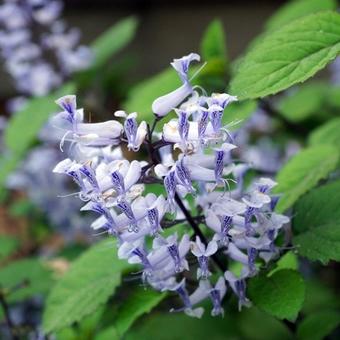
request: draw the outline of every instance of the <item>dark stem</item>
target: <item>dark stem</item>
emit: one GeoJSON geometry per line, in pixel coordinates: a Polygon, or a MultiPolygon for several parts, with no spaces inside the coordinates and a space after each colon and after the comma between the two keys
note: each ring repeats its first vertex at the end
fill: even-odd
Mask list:
{"type": "MultiPolygon", "coordinates": [[[[196,222],[184,205],[181,199],[177,193],[175,195],[175,200],[181,210],[185,216],[188,222],[193,229],[195,233],[195,235],[199,236],[202,242],[207,246],[208,243],[204,235],[200,229],[196,222]]],[[[227,270],[224,265],[214,253],[211,257],[212,258],[214,262],[221,271],[224,272],[227,270]]]]}
{"type": "Polygon", "coordinates": [[[0,303],[3,310],[7,326],[11,335],[11,338],[14,340],[19,340],[19,338],[16,334],[15,330],[15,326],[11,318],[9,310],[9,307],[5,298],[4,292],[1,289],[0,291],[0,303]]]}

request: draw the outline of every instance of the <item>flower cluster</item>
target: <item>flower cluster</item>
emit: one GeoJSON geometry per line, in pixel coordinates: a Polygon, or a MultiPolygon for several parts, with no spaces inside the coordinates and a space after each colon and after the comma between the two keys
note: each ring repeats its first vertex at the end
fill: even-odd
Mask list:
{"type": "Polygon", "coordinates": [[[63,5],[61,0],[5,0],[0,7],[0,46],[1,54],[5,61],[5,67],[15,82],[15,85],[19,92],[26,96],[43,96],[61,84],[66,77],[76,71],[86,68],[92,60],[92,54],[87,47],[78,45],[80,36],[79,30],[75,28],[67,29],[65,22],[59,18],[63,5]]]}
{"type": "Polygon", "coordinates": [[[175,59],[172,65],[179,75],[183,83],[181,87],[155,100],[152,106],[156,118],[151,128],[145,121],[139,123],[137,113],[127,114],[121,110],[115,113],[123,122],[115,120],[99,123],[85,123],[83,109],[77,109],[75,96],[69,95],[56,100],[62,111],[55,118],[55,123],[66,132],[60,143],[71,143],[70,156],[56,165],[54,172],[69,175],[79,186],[79,197],[84,203],[82,210],[92,210],[100,216],[90,226],[97,231],[104,231],[117,239],[119,257],[141,266],[142,280],[157,290],[177,292],[182,301],[180,309],[190,316],[200,317],[204,311],[200,303],[209,298],[212,304],[212,315],[223,314],[222,301],[229,287],[239,299],[239,307],[250,305],[246,295],[246,279],[257,274],[262,265],[277,257],[280,253],[275,240],[289,219],[285,216],[273,212],[278,198],[271,195],[271,189],[277,184],[269,178],[254,178],[250,185],[245,186],[244,176],[249,168],[248,164],[236,163],[233,158],[234,137],[225,123],[224,108],[238,98],[225,94],[200,95],[192,85],[188,75],[190,62],[201,60],[197,54],[192,53],[180,59],[175,59]],[[127,160],[127,149],[134,152],[145,150],[148,156],[145,161],[127,160]],[[177,117],[163,124],[162,133],[155,133],[155,127],[170,111],[175,111],[177,117]],[[157,183],[164,194],[147,193],[149,183],[157,183]]]}

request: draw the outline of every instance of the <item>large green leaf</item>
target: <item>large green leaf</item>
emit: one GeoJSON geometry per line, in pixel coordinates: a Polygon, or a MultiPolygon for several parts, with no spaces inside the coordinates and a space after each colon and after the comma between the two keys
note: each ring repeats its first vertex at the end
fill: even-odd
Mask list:
{"type": "Polygon", "coordinates": [[[276,263],[276,267],[272,270],[269,272],[268,276],[270,276],[279,271],[283,269],[287,269],[298,270],[298,260],[296,255],[291,251],[289,251],[279,259],[276,263]]]}
{"type": "Polygon", "coordinates": [[[14,288],[23,284],[25,284],[8,295],[8,302],[14,302],[21,301],[37,294],[46,294],[53,284],[52,273],[50,269],[41,261],[35,258],[26,258],[28,259],[19,260],[11,263],[0,270],[0,285],[2,288],[10,291],[14,288]]]}
{"type": "Polygon", "coordinates": [[[294,207],[295,212],[295,216],[293,220],[294,233],[297,234],[313,228],[328,224],[340,224],[340,209],[338,209],[338,204],[340,200],[340,180],[331,182],[318,188],[313,189],[299,200],[294,207]]]}
{"type": "Polygon", "coordinates": [[[317,82],[305,84],[294,90],[292,93],[288,94],[279,101],[277,106],[280,113],[289,120],[293,122],[299,122],[304,120],[315,114],[319,114],[324,107],[325,102],[325,98],[329,87],[327,83],[317,82]]]}
{"type": "Polygon", "coordinates": [[[257,102],[254,100],[245,100],[247,101],[235,102],[229,104],[226,108],[224,112],[223,119],[223,123],[226,124],[230,124],[231,126],[230,130],[234,130],[238,129],[251,117],[252,113],[254,113],[257,108],[257,102]],[[233,123],[237,122],[240,121],[238,124],[233,125],[233,123]]]}
{"type": "Polygon", "coordinates": [[[296,1],[290,1],[285,5],[280,8],[267,22],[265,26],[267,30],[274,30],[279,29],[283,26],[301,17],[321,11],[327,10],[331,10],[336,9],[337,5],[336,0],[298,0],[296,1]]]}
{"type": "Polygon", "coordinates": [[[115,242],[111,240],[106,240],[99,243],[91,248],[73,262],[70,269],[56,285],[48,297],[43,317],[43,328],[46,333],[58,330],[71,324],[96,311],[98,307],[105,303],[114,292],[116,288],[121,282],[122,271],[126,269],[128,265],[125,261],[118,260],[116,256],[115,242]]]}
{"type": "Polygon", "coordinates": [[[299,273],[293,270],[284,269],[274,273],[274,274],[269,277],[263,275],[251,279],[249,283],[248,293],[250,298],[255,305],[262,310],[280,319],[287,319],[292,320],[296,318],[304,302],[305,290],[304,282],[299,273]]]}
{"type": "Polygon", "coordinates": [[[339,156],[337,151],[334,147],[327,145],[322,145],[308,148],[300,152],[291,159],[281,170],[278,174],[277,177],[278,186],[275,188],[275,192],[282,194],[277,206],[277,211],[282,212],[291,207],[297,200],[300,197],[315,186],[321,179],[326,178],[331,171],[335,169],[339,156]]]}
{"type": "MultiPolygon", "coordinates": [[[[299,254],[312,260],[318,260],[325,264],[330,260],[340,261],[340,222],[334,224],[329,224],[323,225],[310,229],[303,233],[298,235],[293,238],[293,243],[297,248],[299,254]]],[[[331,196],[329,199],[332,200],[331,196]]]]}
{"type": "Polygon", "coordinates": [[[210,24],[204,34],[202,39],[201,46],[201,54],[202,58],[206,61],[216,58],[220,58],[227,62],[227,51],[225,42],[226,40],[224,33],[222,21],[218,20],[213,20],[210,24]]]}
{"type": "Polygon", "coordinates": [[[339,151],[340,149],[340,118],[335,118],[317,128],[313,131],[312,132],[309,137],[309,144],[312,145],[319,145],[326,144],[333,145],[338,148],[339,151]]]}
{"type": "Polygon", "coordinates": [[[304,17],[268,34],[247,53],[240,63],[234,78],[232,79],[230,92],[234,95],[238,95],[240,99],[258,98],[279,92],[299,82],[303,82],[312,76],[324,67],[340,53],[340,15],[335,12],[330,12],[326,11],[304,17]]]}
{"type": "Polygon", "coordinates": [[[340,323],[340,312],[333,310],[322,310],[306,317],[299,325],[297,331],[297,339],[302,340],[311,340],[309,339],[317,340],[321,340],[326,338],[326,336],[333,332],[340,323]]]}
{"type": "Polygon", "coordinates": [[[132,38],[134,37],[137,26],[137,19],[134,17],[129,17],[120,21],[114,25],[100,36],[92,43],[91,47],[94,52],[94,60],[93,67],[96,68],[103,66],[111,57],[122,49],[131,42],[132,38]]]}

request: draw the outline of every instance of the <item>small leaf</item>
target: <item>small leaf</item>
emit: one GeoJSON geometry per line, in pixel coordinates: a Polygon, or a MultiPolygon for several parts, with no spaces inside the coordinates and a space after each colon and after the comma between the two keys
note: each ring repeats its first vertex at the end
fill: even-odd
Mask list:
{"type": "Polygon", "coordinates": [[[336,224],[323,225],[310,229],[304,233],[300,234],[293,238],[293,243],[297,248],[300,255],[306,257],[311,260],[319,260],[325,264],[330,260],[340,261],[340,221],[336,224]]]}
{"type": "Polygon", "coordinates": [[[290,23],[295,20],[301,17],[318,12],[326,10],[332,10],[336,9],[337,5],[335,0],[300,0],[298,1],[290,1],[285,5],[280,8],[274,14],[266,23],[266,30],[274,30],[279,29],[283,26],[290,23]]]}
{"type": "Polygon", "coordinates": [[[277,261],[276,266],[268,275],[269,276],[273,275],[275,273],[280,270],[284,269],[288,269],[297,270],[298,268],[298,260],[296,255],[291,251],[289,251],[277,261]]]}
{"type": "Polygon", "coordinates": [[[339,149],[340,143],[340,118],[335,118],[331,120],[312,131],[310,135],[308,140],[310,145],[319,145],[326,144],[333,145],[339,149]]]}
{"type": "Polygon", "coordinates": [[[316,82],[305,84],[297,88],[291,93],[289,93],[279,101],[277,106],[279,111],[284,117],[293,122],[300,122],[316,114],[319,114],[319,111],[323,109],[324,104],[329,85],[326,83],[316,82]]]}
{"type": "Polygon", "coordinates": [[[305,293],[304,281],[297,271],[286,269],[278,271],[269,277],[263,276],[259,276],[254,278],[249,281],[248,293],[250,298],[255,305],[262,310],[280,319],[287,319],[292,320],[296,318],[303,304],[305,293]]]}
{"type": "Polygon", "coordinates": [[[338,311],[330,310],[322,310],[308,316],[302,321],[298,327],[297,332],[297,339],[302,340],[308,340],[312,339],[315,340],[320,340],[325,339],[327,335],[331,334],[337,327],[340,323],[340,314],[338,311]]]}
{"type": "Polygon", "coordinates": [[[283,194],[278,203],[276,210],[282,212],[291,207],[297,200],[300,197],[315,186],[321,179],[326,178],[331,171],[335,169],[339,156],[337,151],[334,147],[326,145],[307,148],[296,155],[281,169],[277,176],[278,185],[275,189],[275,192],[283,194]]]}
{"type": "Polygon", "coordinates": [[[335,12],[330,12],[326,11],[304,17],[289,24],[276,31],[269,33],[249,51],[240,63],[235,76],[231,83],[231,93],[238,96],[241,99],[247,99],[263,97],[283,90],[295,84],[306,80],[323,68],[339,54],[340,50],[340,15],[335,12]]]}
{"type": "Polygon", "coordinates": [[[11,255],[18,249],[19,243],[17,239],[11,236],[7,235],[1,235],[0,238],[0,260],[4,260],[5,259],[11,255]]]}
{"type": "Polygon", "coordinates": [[[226,40],[224,33],[223,25],[220,20],[215,20],[210,23],[203,36],[201,44],[201,51],[202,59],[206,61],[216,58],[220,58],[226,61],[227,57],[227,51],[225,42],[226,40]]]}
{"type": "Polygon", "coordinates": [[[119,261],[115,255],[115,243],[111,240],[106,240],[99,243],[91,248],[74,261],[71,267],[53,289],[47,299],[46,306],[43,317],[43,328],[46,333],[58,330],[80,320],[90,314],[97,310],[99,306],[103,305],[114,292],[116,288],[121,282],[121,274],[123,270],[127,268],[128,264],[123,261],[119,261]]]}
{"type": "Polygon", "coordinates": [[[2,288],[10,290],[17,286],[27,282],[27,285],[21,287],[9,294],[8,301],[12,303],[24,300],[38,294],[46,294],[53,284],[52,273],[44,263],[37,259],[33,258],[26,258],[28,259],[19,260],[11,263],[0,270],[0,285],[2,288]]]}

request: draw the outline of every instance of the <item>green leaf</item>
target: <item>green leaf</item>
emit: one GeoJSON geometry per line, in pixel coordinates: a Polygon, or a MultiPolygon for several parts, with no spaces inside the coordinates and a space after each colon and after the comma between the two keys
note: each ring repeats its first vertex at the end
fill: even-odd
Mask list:
{"type": "Polygon", "coordinates": [[[131,112],[137,111],[140,115],[140,119],[149,119],[154,116],[151,110],[152,103],[156,98],[174,90],[182,84],[176,72],[171,68],[169,68],[164,71],[140,83],[135,86],[129,91],[127,99],[123,106],[126,111],[131,112]]]}
{"type": "Polygon", "coordinates": [[[60,97],[67,94],[71,94],[75,92],[76,88],[74,83],[68,83],[62,87],[62,88],[50,95],[43,97],[34,98],[28,102],[22,110],[13,115],[8,124],[4,133],[4,138],[6,145],[13,154],[22,155],[32,144],[35,141],[37,134],[50,115],[58,110],[55,100],[60,97]]]}
{"type": "Polygon", "coordinates": [[[254,278],[249,281],[248,293],[250,298],[255,305],[262,310],[280,319],[287,319],[292,320],[296,318],[303,304],[305,293],[305,286],[302,278],[297,271],[286,269],[278,271],[269,277],[263,276],[259,276],[254,278]]]}
{"type": "Polygon", "coordinates": [[[283,26],[301,17],[318,12],[325,10],[331,10],[336,9],[337,5],[335,0],[299,0],[297,1],[291,1],[286,4],[280,8],[274,14],[266,23],[266,30],[274,30],[279,29],[283,26]]]}
{"type": "Polygon", "coordinates": [[[338,311],[330,310],[322,310],[308,316],[302,321],[298,327],[297,332],[297,339],[302,340],[309,340],[311,339],[316,340],[320,340],[325,339],[327,335],[331,334],[337,327],[340,323],[340,314],[338,311]]]}
{"type": "Polygon", "coordinates": [[[135,327],[134,329],[127,333],[124,339],[129,340],[148,340],[152,339],[167,340],[206,340],[207,338],[210,340],[219,340],[232,339],[236,338],[236,328],[235,321],[230,314],[226,313],[224,318],[211,317],[207,311],[201,319],[192,318],[187,316],[183,313],[170,313],[168,312],[163,314],[153,314],[152,316],[140,323],[140,327],[135,327]]]}
{"type": "Polygon", "coordinates": [[[313,115],[318,114],[320,110],[322,110],[325,102],[325,98],[329,87],[328,83],[315,82],[311,83],[305,84],[294,90],[293,92],[289,93],[279,101],[277,106],[279,111],[284,117],[293,122],[300,122],[308,118],[313,115]]]}
{"type": "Polygon", "coordinates": [[[268,339],[283,340],[287,340],[293,338],[292,334],[284,324],[275,318],[268,314],[263,312],[253,306],[252,308],[242,310],[242,313],[239,313],[238,318],[238,322],[241,335],[243,336],[237,339],[258,340],[268,339]]]}
{"type": "Polygon", "coordinates": [[[23,284],[26,280],[27,284],[25,287],[21,287],[9,294],[8,299],[9,302],[17,302],[31,297],[37,294],[46,294],[53,284],[52,273],[44,263],[35,258],[31,258],[27,259],[19,260],[9,264],[0,270],[0,286],[6,290],[10,290],[18,285],[23,284]]]}
{"type": "Polygon", "coordinates": [[[338,85],[336,86],[335,86],[328,88],[327,95],[327,102],[329,106],[336,109],[340,109],[340,86],[338,85]]]}
{"type": "Polygon", "coordinates": [[[94,52],[95,58],[92,68],[97,68],[102,66],[115,54],[123,48],[129,43],[130,43],[135,34],[137,26],[137,19],[134,17],[129,17],[120,21],[114,25],[107,31],[103,33],[100,37],[95,40],[91,46],[94,52]]]}
{"type": "Polygon", "coordinates": [[[15,238],[11,236],[7,235],[1,235],[0,238],[0,260],[4,260],[5,259],[11,255],[17,250],[19,245],[19,241],[15,238]]]}
{"type": "Polygon", "coordinates": [[[340,224],[340,209],[338,209],[338,203],[340,200],[340,180],[337,181],[331,182],[318,188],[312,190],[298,201],[294,208],[295,212],[295,216],[293,220],[294,234],[300,233],[326,224],[340,224]]]}
{"type": "Polygon", "coordinates": [[[210,23],[203,36],[201,44],[201,55],[203,60],[208,61],[215,58],[220,58],[227,62],[227,51],[225,42],[226,40],[225,36],[222,22],[219,20],[215,20],[210,23]]]}
{"type": "Polygon", "coordinates": [[[280,270],[284,269],[288,269],[297,270],[298,268],[298,260],[296,255],[291,251],[289,251],[277,261],[276,266],[268,275],[269,276],[273,275],[275,273],[280,270]]]}
{"type": "Polygon", "coordinates": [[[335,118],[331,120],[312,131],[312,132],[309,136],[308,140],[310,145],[318,145],[327,144],[332,145],[336,147],[340,150],[340,118],[335,118]]]}
{"type": "Polygon", "coordinates": [[[224,112],[223,119],[223,123],[226,124],[232,124],[232,123],[240,120],[241,122],[231,127],[230,130],[234,130],[238,129],[251,117],[252,113],[254,113],[257,108],[257,102],[254,100],[248,100],[244,101],[240,101],[242,102],[237,101],[232,103],[227,106],[224,112]]]}
{"type": "Polygon", "coordinates": [[[340,53],[340,15],[335,12],[330,12],[326,11],[304,17],[289,24],[284,26],[279,30],[266,34],[264,38],[249,51],[240,63],[235,76],[232,80],[230,93],[237,96],[241,99],[257,98],[262,97],[279,92],[299,82],[303,82],[312,76],[324,67],[340,53]]]}
{"type": "Polygon", "coordinates": [[[282,212],[291,207],[297,200],[300,197],[315,186],[321,179],[326,178],[329,173],[334,170],[337,164],[339,156],[337,151],[334,147],[327,145],[322,145],[308,148],[300,152],[291,159],[288,162],[277,175],[278,186],[275,188],[274,192],[283,194],[278,203],[276,210],[282,212]]]}
{"type": "Polygon", "coordinates": [[[330,260],[340,261],[340,221],[336,224],[323,225],[313,228],[303,233],[298,235],[293,239],[293,243],[297,248],[300,255],[306,257],[311,260],[319,260],[325,264],[330,260]]]}
{"type": "Polygon", "coordinates": [[[128,298],[126,302],[124,300],[117,312],[117,316],[113,325],[116,331],[121,338],[131,326],[137,318],[138,319],[142,314],[148,313],[166,297],[166,294],[157,292],[150,289],[140,288],[136,288],[133,292],[128,298]]]}
{"type": "Polygon", "coordinates": [[[70,269],[56,285],[48,297],[43,317],[43,328],[46,333],[58,330],[84,318],[98,309],[98,307],[104,304],[114,292],[116,288],[121,283],[121,274],[124,269],[127,269],[128,265],[125,261],[119,261],[116,256],[115,242],[111,240],[105,240],[92,247],[73,262],[70,269]]]}

